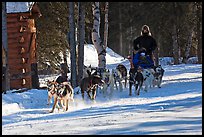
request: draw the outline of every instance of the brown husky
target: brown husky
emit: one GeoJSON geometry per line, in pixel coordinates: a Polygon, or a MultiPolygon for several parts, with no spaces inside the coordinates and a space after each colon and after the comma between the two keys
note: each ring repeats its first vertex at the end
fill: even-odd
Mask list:
{"type": "Polygon", "coordinates": [[[122,76],[122,79],[126,80],[125,81],[125,87],[126,89],[127,81],[127,68],[122,64],[120,64],[116,67],[117,71],[118,69],[122,76]]]}
{"type": "Polygon", "coordinates": [[[114,79],[117,91],[118,89],[116,81],[117,82],[119,83],[120,91],[122,91],[123,87],[122,88],[122,84],[123,86],[122,81],[125,80],[124,86],[126,89],[127,81],[127,71],[126,67],[122,64],[120,64],[114,69],[112,69],[112,72],[114,79]]]}
{"type": "Polygon", "coordinates": [[[96,90],[98,85],[100,85],[100,86],[104,84],[104,82],[100,76],[96,75],[91,75],[91,72],[89,71],[86,72],[90,75],[87,77],[86,77],[81,80],[80,85],[82,97],[84,100],[84,91],[87,91],[87,93],[90,99],[93,100],[95,99],[96,95],[96,90]],[[91,98],[90,92],[92,92],[92,96],[91,98]]]}

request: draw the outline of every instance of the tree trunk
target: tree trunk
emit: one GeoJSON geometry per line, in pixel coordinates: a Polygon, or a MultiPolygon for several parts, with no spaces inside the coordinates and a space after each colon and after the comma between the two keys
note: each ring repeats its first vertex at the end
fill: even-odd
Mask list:
{"type": "Polygon", "coordinates": [[[198,19],[197,24],[197,33],[198,45],[197,49],[198,63],[201,64],[202,64],[202,3],[198,2],[200,3],[197,3],[197,15],[198,19]]]}
{"type": "Polygon", "coordinates": [[[6,7],[6,2],[2,2],[2,45],[4,49],[5,53],[5,89],[3,89],[3,90],[6,95],[6,91],[9,90],[10,90],[10,76],[9,72],[8,57],[8,43],[7,28],[7,17],[6,10],[7,12],[6,7]]]}
{"type": "Polygon", "coordinates": [[[119,1],[119,44],[120,50],[120,54],[123,55],[123,38],[122,25],[122,16],[120,3],[119,1]]]}
{"type": "Polygon", "coordinates": [[[133,39],[133,26],[131,24],[130,31],[131,39],[130,43],[128,47],[128,55],[131,55],[133,50],[133,45],[132,47],[133,39]]]}
{"type": "Polygon", "coordinates": [[[155,57],[155,64],[156,66],[160,65],[159,60],[160,53],[159,55],[160,51],[160,38],[161,38],[160,34],[157,34],[157,48],[156,48],[154,53],[155,57]]]}
{"type": "Polygon", "coordinates": [[[76,74],[77,76],[76,72],[77,74],[76,69],[76,46],[75,31],[74,15],[74,2],[69,2],[69,21],[70,37],[69,35],[70,41],[70,52],[71,56],[70,54],[71,66],[71,83],[73,88],[77,87],[76,86],[76,74]]]}
{"type": "Polygon", "coordinates": [[[190,29],[188,37],[187,42],[185,49],[184,58],[183,59],[183,63],[187,63],[187,61],[190,55],[190,50],[192,46],[192,39],[193,33],[193,29],[194,28],[190,29]]]}
{"type": "Polygon", "coordinates": [[[108,14],[109,4],[107,1],[105,4],[105,19],[104,32],[104,47],[106,50],[107,46],[108,32],[108,14]]]}
{"type": "Polygon", "coordinates": [[[78,5],[79,11],[79,23],[78,21],[79,25],[78,23],[79,30],[78,28],[79,32],[78,35],[79,39],[78,37],[79,40],[78,51],[78,76],[77,85],[79,85],[79,83],[83,76],[83,72],[84,60],[84,48],[85,32],[85,11],[83,2],[80,2],[78,3],[79,7],[78,5]]]}
{"type": "Polygon", "coordinates": [[[98,57],[98,66],[99,70],[104,70],[106,67],[106,57],[105,59],[106,54],[106,50],[101,40],[99,31],[100,25],[100,15],[99,2],[93,2],[92,8],[93,12],[94,21],[93,22],[92,39],[92,41],[97,51],[98,57]]]}
{"type": "Polygon", "coordinates": [[[31,66],[31,71],[32,73],[31,72],[32,76],[31,79],[32,77],[32,88],[38,89],[40,84],[39,82],[38,71],[37,63],[32,63],[31,66]]]}
{"type": "Polygon", "coordinates": [[[177,28],[175,24],[174,23],[172,36],[173,44],[173,53],[174,63],[175,65],[179,64],[179,57],[180,59],[179,53],[180,51],[178,43],[177,28]]]}
{"type": "Polygon", "coordinates": [[[69,73],[69,70],[67,62],[67,52],[65,49],[63,52],[63,61],[65,62],[60,64],[61,72],[61,76],[67,78],[67,73],[69,73]]]}

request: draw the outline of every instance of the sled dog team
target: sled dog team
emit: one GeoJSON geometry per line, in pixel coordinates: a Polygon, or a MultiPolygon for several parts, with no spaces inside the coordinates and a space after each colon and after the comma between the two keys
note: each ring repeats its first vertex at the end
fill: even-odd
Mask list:
{"type": "MultiPolygon", "coordinates": [[[[140,90],[144,87],[144,91],[146,91],[147,92],[149,88],[157,86],[159,88],[161,88],[162,78],[164,74],[164,69],[160,66],[162,65],[156,66],[152,67],[154,68],[140,69],[142,68],[135,69],[131,67],[129,71],[129,76],[128,78],[128,73],[126,68],[123,64],[119,64],[116,68],[111,70],[111,71],[107,69],[100,73],[100,71],[90,66],[88,67],[84,67],[83,71],[83,78],[81,79],[79,87],[80,87],[82,96],[82,99],[84,99],[85,91],[91,100],[95,100],[98,87],[100,86],[103,93],[105,96],[107,93],[109,87],[110,89],[110,96],[111,96],[114,89],[115,88],[120,91],[127,87],[127,80],[129,80],[129,94],[131,97],[132,93],[132,88],[134,85],[135,93],[135,94],[139,95],[140,94],[140,90]]],[[[68,107],[69,101],[74,101],[74,91],[72,87],[70,82],[64,81],[51,81],[47,80],[48,97],[47,104],[50,105],[50,101],[53,96],[54,100],[54,101],[52,109],[50,112],[51,113],[53,112],[55,108],[60,109],[60,107],[58,103],[59,102],[64,111],[68,111],[68,107]]],[[[61,76],[59,76],[58,79],[61,79],[61,76]]]]}

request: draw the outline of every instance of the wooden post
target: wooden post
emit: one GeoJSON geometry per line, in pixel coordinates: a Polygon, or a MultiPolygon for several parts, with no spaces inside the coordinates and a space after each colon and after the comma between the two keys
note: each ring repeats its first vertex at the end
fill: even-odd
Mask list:
{"type": "Polygon", "coordinates": [[[32,82],[32,88],[34,88],[38,89],[39,87],[39,81],[38,74],[37,63],[33,63],[31,64],[31,68],[32,82]]]}
{"type": "Polygon", "coordinates": [[[5,86],[6,84],[4,91],[5,95],[6,93],[7,92],[5,91],[10,90],[10,77],[9,72],[8,57],[8,42],[7,27],[7,17],[6,10],[7,12],[6,7],[6,2],[2,2],[2,43],[5,53],[5,86]]]}

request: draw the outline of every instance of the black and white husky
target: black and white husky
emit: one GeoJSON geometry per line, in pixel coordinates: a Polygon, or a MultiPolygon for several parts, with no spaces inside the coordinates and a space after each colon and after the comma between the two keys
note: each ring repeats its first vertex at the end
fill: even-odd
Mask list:
{"type": "Polygon", "coordinates": [[[117,90],[118,90],[118,85],[119,85],[119,91],[122,91],[123,90],[122,79],[123,81],[122,75],[118,69],[112,69],[112,70],[111,74],[113,78],[114,84],[115,85],[117,90]],[[117,84],[117,83],[118,83],[118,84],[117,84]]]}
{"type": "Polygon", "coordinates": [[[132,93],[132,85],[136,86],[135,87],[135,94],[137,91],[137,95],[141,94],[140,93],[140,90],[143,84],[143,80],[144,80],[142,73],[137,71],[136,69],[132,68],[130,68],[129,75],[129,94],[131,97],[132,93]]]}
{"type": "Polygon", "coordinates": [[[155,73],[154,74],[154,85],[157,85],[158,88],[161,88],[162,79],[164,74],[164,70],[161,66],[160,64],[158,67],[157,65],[154,69],[155,73]]]}
{"type": "Polygon", "coordinates": [[[118,87],[117,82],[119,85],[119,90],[122,91],[123,89],[123,80],[124,82],[124,88],[126,88],[127,80],[127,71],[126,67],[122,64],[119,64],[114,70],[113,68],[111,74],[114,79],[114,84],[115,82],[114,86],[115,84],[117,91],[118,89],[118,87]]]}
{"type": "Polygon", "coordinates": [[[89,77],[88,71],[89,72],[92,74],[90,75],[97,75],[98,74],[97,69],[96,67],[92,67],[91,65],[87,66],[84,65],[83,71],[83,75],[82,78],[89,77]]]}
{"type": "Polygon", "coordinates": [[[155,78],[154,77],[154,72],[155,74],[154,69],[150,69],[152,68],[148,69],[143,69],[142,72],[144,79],[144,83],[143,81],[144,85],[144,91],[145,91],[149,90],[147,89],[153,87],[153,83],[155,78]]]}
{"type": "Polygon", "coordinates": [[[69,82],[65,82],[61,83],[60,84],[54,81],[49,81],[47,82],[48,90],[48,106],[50,103],[50,101],[53,96],[54,98],[54,103],[51,111],[49,112],[51,113],[55,111],[53,110],[57,107],[59,112],[60,106],[59,107],[58,102],[60,102],[61,106],[65,112],[66,110],[67,112],[68,108],[69,103],[68,105],[69,100],[75,101],[74,100],[74,91],[70,83],[69,82]]]}

